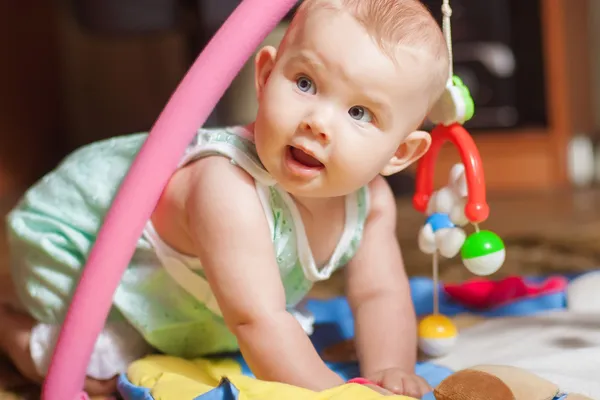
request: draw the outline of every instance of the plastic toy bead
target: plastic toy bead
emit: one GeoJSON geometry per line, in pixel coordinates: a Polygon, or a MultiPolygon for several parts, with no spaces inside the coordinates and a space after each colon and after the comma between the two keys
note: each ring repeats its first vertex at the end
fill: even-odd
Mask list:
{"type": "Polygon", "coordinates": [[[433,357],[439,357],[448,354],[453,348],[456,342],[458,335],[458,330],[452,321],[446,316],[439,314],[434,314],[426,317],[418,324],[418,332],[419,348],[427,355],[433,357]]]}
{"type": "Polygon", "coordinates": [[[493,274],[501,267],[505,260],[505,246],[501,238],[491,231],[482,230],[469,235],[465,241],[461,250],[461,257],[466,268],[475,275],[484,276],[493,274]]]}

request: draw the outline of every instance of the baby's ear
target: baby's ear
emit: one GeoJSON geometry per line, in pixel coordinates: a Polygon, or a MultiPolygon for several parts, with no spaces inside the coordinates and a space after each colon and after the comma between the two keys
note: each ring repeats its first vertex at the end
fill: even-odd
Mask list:
{"type": "Polygon", "coordinates": [[[403,170],[416,161],[426,153],[430,146],[431,142],[431,137],[429,133],[424,131],[414,131],[406,137],[406,139],[401,144],[392,158],[384,168],[382,169],[381,174],[385,176],[392,175],[403,170]]]}
{"type": "Polygon", "coordinates": [[[277,54],[277,50],[271,46],[266,46],[260,49],[255,58],[255,85],[258,99],[260,99],[267,81],[274,67],[277,54]]]}

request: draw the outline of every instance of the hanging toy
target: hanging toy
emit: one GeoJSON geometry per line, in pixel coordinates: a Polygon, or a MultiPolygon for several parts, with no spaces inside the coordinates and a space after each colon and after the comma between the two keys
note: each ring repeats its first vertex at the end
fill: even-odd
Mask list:
{"type": "Polygon", "coordinates": [[[503,265],[505,258],[505,249],[504,244],[498,235],[490,231],[483,230],[475,232],[467,238],[461,249],[461,256],[464,264],[469,271],[476,275],[484,276],[489,275],[497,271],[503,265]]]}
{"type": "Polygon", "coordinates": [[[448,354],[455,345],[458,335],[457,329],[451,319],[441,314],[434,314],[426,317],[420,323],[418,328],[419,346],[424,353],[432,357],[440,357],[448,354]]]}
{"type": "Polygon", "coordinates": [[[489,207],[486,202],[485,183],[481,159],[473,139],[462,125],[474,116],[474,103],[468,89],[460,79],[453,75],[450,19],[452,11],[449,5],[449,0],[443,0],[442,8],[443,18],[443,32],[447,42],[450,62],[448,83],[446,89],[428,116],[436,126],[431,133],[432,142],[429,150],[419,162],[417,168],[416,191],[412,201],[416,210],[428,216],[419,232],[418,241],[420,250],[432,256],[433,282],[433,313],[420,321],[418,328],[419,347],[426,354],[432,357],[439,357],[449,353],[458,339],[458,330],[449,318],[439,313],[439,256],[451,259],[460,253],[464,266],[474,274],[482,276],[493,274],[503,265],[505,258],[505,247],[500,237],[491,231],[479,229],[479,224],[485,221],[489,214],[489,207]],[[442,146],[446,141],[450,141],[458,150],[462,162],[452,167],[447,186],[433,192],[433,176],[436,158],[442,146]],[[470,224],[474,227],[474,233],[467,235],[465,227],[470,224]]]}
{"type": "Polygon", "coordinates": [[[454,122],[462,124],[471,119],[474,114],[474,103],[469,91],[460,78],[454,75],[449,82],[440,98],[430,112],[428,116],[431,122],[438,124],[448,125],[454,122]]]}
{"type": "Polygon", "coordinates": [[[459,253],[466,238],[465,231],[461,228],[469,222],[464,214],[465,197],[467,189],[464,174],[464,168],[462,164],[456,164],[451,170],[449,182],[447,186],[432,194],[428,204],[426,213],[428,217],[420,231],[418,241],[420,250],[428,255],[438,252],[445,258],[452,258],[459,253]]]}
{"type": "Polygon", "coordinates": [[[474,222],[475,232],[468,236],[463,228],[470,222],[464,211],[467,204],[468,188],[464,164],[455,164],[451,170],[449,182],[447,186],[431,194],[426,210],[427,218],[419,233],[418,242],[421,251],[427,254],[438,253],[445,258],[452,258],[460,253],[464,265],[473,274],[482,276],[494,274],[503,264],[505,257],[504,245],[499,236],[490,231],[480,231],[476,222],[474,222]]]}

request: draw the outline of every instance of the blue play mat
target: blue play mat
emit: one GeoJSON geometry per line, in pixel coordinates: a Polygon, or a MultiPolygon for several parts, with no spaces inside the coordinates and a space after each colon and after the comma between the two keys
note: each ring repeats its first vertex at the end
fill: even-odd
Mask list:
{"type": "MultiPolygon", "coordinates": [[[[315,331],[311,338],[318,352],[339,342],[353,337],[354,333],[353,319],[350,308],[345,298],[337,298],[328,300],[310,300],[307,307],[314,314],[316,321],[315,331]]],[[[486,316],[519,316],[536,314],[542,311],[561,309],[566,307],[566,298],[564,292],[560,292],[517,301],[494,309],[476,313],[486,316]]],[[[418,315],[424,315],[432,313],[433,284],[430,278],[412,278],[410,282],[413,301],[418,315]]],[[[192,400],[238,400],[239,391],[235,384],[228,379],[224,378],[210,390],[189,399],[192,400]]],[[[125,374],[120,377],[119,386],[120,394],[127,400],[160,400],[151,395],[151,388],[133,385],[125,374]]],[[[428,381],[433,388],[454,372],[430,362],[416,364],[416,372],[428,381]]],[[[444,292],[440,290],[440,312],[450,316],[473,311],[451,300],[444,292]]],[[[357,377],[359,373],[358,365],[354,363],[328,363],[329,367],[346,380],[357,377]]],[[[227,357],[238,366],[241,373],[249,377],[254,377],[243,359],[238,353],[227,357]]],[[[431,392],[422,400],[436,400],[431,392]]],[[[532,278],[531,282],[538,282],[543,278],[532,278]]]]}

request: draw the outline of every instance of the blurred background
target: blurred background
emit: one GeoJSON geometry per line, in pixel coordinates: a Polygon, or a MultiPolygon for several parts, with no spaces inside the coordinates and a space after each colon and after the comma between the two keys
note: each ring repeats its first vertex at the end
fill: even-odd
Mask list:
{"type": "MultiPolygon", "coordinates": [[[[507,262],[495,276],[576,272],[596,268],[600,263],[600,191],[600,148],[598,144],[600,117],[600,0],[452,0],[455,71],[470,88],[476,104],[476,115],[467,125],[482,154],[492,215],[483,226],[499,233],[507,243],[507,262]]],[[[0,1],[0,216],[5,214],[26,188],[55,166],[68,152],[87,143],[116,135],[149,130],[191,63],[239,1],[235,0],[59,0],[42,2],[0,1]]],[[[398,238],[402,245],[407,269],[411,275],[430,275],[431,261],[416,248],[416,236],[424,217],[411,208],[414,172],[413,168],[389,180],[398,198],[398,238]]],[[[207,122],[207,127],[251,122],[256,110],[252,64],[246,65],[207,122]]],[[[459,159],[454,148],[445,147],[438,161],[436,183],[445,184],[450,166],[459,159]]],[[[440,276],[447,280],[463,280],[471,277],[457,260],[446,260],[440,276]]],[[[5,240],[0,233],[0,279],[8,279],[5,240]]],[[[264,42],[276,45],[285,31],[287,20],[282,22],[264,42]]],[[[439,21],[441,0],[423,0],[439,21]]]]}
{"type": "MultiPolygon", "coordinates": [[[[95,140],[150,128],[183,75],[205,44],[239,2],[235,0],[57,0],[33,6],[19,2],[4,2],[0,7],[0,81],[0,197],[28,186],[72,149],[95,140]]],[[[600,3],[589,0],[570,2],[566,0],[452,0],[455,72],[470,86],[476,105],[476,115],[467,125],[478,143],[484,162],[489,190],[561,189],[571,184],[588,185],[595,180],[594,137],[599,122],[597,97],[600,72],[597,23],[600,13],[600,3]]],[[[246,123],[252,119],[256,110],[252,67],[250,63],[240,74],[207,122],[208,126],[246,123]]],[[[411,191],[409,171],[392,181],[399,196],[411,191]]],[[[445,180],[445,169],[457,159],[450,148],[443,153],[440,162],[440,179],[445,180]]],[[[286,25],[285,20],[266,41],[271,44],[278,44],[286,25]]],[[[423,0],[439,21],[441,0],[423,0]]]]}

